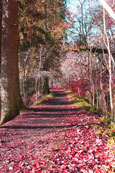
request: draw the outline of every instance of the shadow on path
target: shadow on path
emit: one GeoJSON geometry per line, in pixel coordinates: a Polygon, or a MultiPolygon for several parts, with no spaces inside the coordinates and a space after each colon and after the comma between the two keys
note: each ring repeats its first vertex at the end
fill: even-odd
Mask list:
{"type": "MultiPolygon", "coordinates": [[[[41,168],[45,163],[49,165],[49,161],[52,165],[52,156],[53,156],[55,162],[55,155],[57,151],[57,147],[60,147],[64,143],[65,147],[70,147],[69,150],[65,150],[62,156],[65,160],[65,156],[67,151],[69,152],[72,142],[74,142],[73,148],[78,149],[78,154],[80,149],[79,146],[83,146],[86,142],[91,141],[91,147],[92,145],[92,141],[96,137],[92,138],[93,131],[91,131],[92,125],[96,124],[96,120],[98,115],[85,111],[76,108],[69,100],[63,89],[53,89],[52,91],[54,96],[53,98],[43,103],[35,108],[31,108],[25,111],[23,111],[16,117],[12,120],[0,126],[0,169],[4,173],[5,169],[5,172],[9,172],[9,168],[14,169],[16,173],[18,168],[22,173],[24,169],[25,170],[32,170],[36,163],[40,163],[41,168]],[[37,160],[43,158],[45,160],[37,160]]],[[[66,158],[66,162],[71,161],[73,157],[70,151],[66,158]],[[72,156],[72,157],[68,159],[69,156],[72,156]]],[[[83,158],[84,157],[80,158],[80,163],[82,162],[83,158]]],[[[56,163],[53,163],[57,167],[56,163]]],[[[61,158],[59,153],[59,158],[61,158]]]]}
{"type": "Polygon", "coordinates": [[[53,97],[53,98],[47,101],[35,108],[30,108],[26,111],[23,112],[18,116],[14,119],[6,123],[2,126],[1,125],[0,129],[6,129],[4,128],[11,129],[24,129],[24,130],[28,129],[32,130],[39,129],[44,129],[61,128],[65,128],[70,127],[75,125],[79,125],[79,123],[83,123],[85,117],[87,114],[87,120],[92,115],[91,113],[82,111],[83,110],[78,109],[74,106],[73,106],[71,101],[67,98],[67,94],[65,93],[63,89],[52,89],[53,97]]]}

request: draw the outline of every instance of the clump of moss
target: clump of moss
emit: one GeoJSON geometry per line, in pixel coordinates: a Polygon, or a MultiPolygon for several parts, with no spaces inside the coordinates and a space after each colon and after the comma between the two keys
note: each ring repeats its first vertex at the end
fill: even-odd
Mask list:
{"type": "Polygon", "coordinates": [[[90,112],[95,113],[101,114],[101,110],[96,108],[96,107],[89,103],[87,99],[84,99],[80,97],[76,97],[76,95],[74,94],[70,94],[72,95],[68,94],[68,96],[70,99],[74,104],[77,108],[81,108],[82,109],[90,112]]]}

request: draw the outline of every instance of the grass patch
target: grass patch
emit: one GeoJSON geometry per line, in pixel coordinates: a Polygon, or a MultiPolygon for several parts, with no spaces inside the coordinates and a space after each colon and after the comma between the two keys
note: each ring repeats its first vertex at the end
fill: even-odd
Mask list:
{"type": "Polygon", "coordinates": [[[72,93],[72,91],[70,90],[65,90],[65,92],[67,95],[71,95],[72,93]]]}
{"type": "Polygon", "coordinates": [[[94,126],[96,130],[96,133],[101,136],[106,137],[108,141],[108,146],[111,147],[115,144],[115,124],[112,122],[111,122],[108,124],[106,124],[104,120],[103,123],[101,120],[102,123],[98,125],[96,125],[94,126]]]}
{"type": "Polygon", "coordinates": [[[41,98],[38,102],[33,104],[31,107],[34,107],[39,106],[39,105],[44,103],[49,100],[53,98],[53,93],[49,93],[51,94],[45,95],[42,97],[41,98]]]}
{"type": "Polygon", "coordinates": [[[96,108],[96,107],[89,103],[87,99],[83,99],[82,97],[76,97],[76,95],[69,91],[67,91],[68,98],[70,99],[77,108],[81,108],[82,109],[93,113],[97,113],[100,114],[101,112],[101,110],[96,108]]]}

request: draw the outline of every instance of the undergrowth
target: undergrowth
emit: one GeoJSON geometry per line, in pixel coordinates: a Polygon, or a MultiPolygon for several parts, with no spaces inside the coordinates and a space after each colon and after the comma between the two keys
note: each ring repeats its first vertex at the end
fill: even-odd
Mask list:
{"type": "Polygon", "coordinates": [[[101,110],[96,108],[96,107],[91,104],[90,104],[88,100],[81,97],[77,97],[75,93],[74,95],[71,91],[72,90],[69,90],[66,92],[69,98],[77,108],[81,108],[82,109],[90,112],[95,113],[101,114],[103,112],[101,110]]]}
{"type": "MultiPolygon", "coordinates": [[[[111,121],[110,117],[106,118],[106,116],[102,114],[102,113],[101,109],[98,109],[94,106],[88,102],[89,101],[80,97],[77,97],[76,94],[72,93],[71,90],[67,90],[66,92],[68,96],[68,97],[73,103],[76,107],[90,112],[99,114],[100,116],[100,118],[98,120],[99,123],[96,125],[94,125],[95,130],[98,135],[104,137],[107,141],[108,147],[113,149],[111,151],[112,153],[110,154],[115,154],[115,126],[114,122],[111,121]]],[[[115,165],[110,169],[109,173],[111,173],[115,171],[115,165]]]]}

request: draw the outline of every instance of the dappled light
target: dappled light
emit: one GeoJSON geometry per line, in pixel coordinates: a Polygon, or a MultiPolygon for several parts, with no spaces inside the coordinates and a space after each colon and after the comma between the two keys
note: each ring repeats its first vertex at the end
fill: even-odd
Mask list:
{"type": "Polygon", "coordinates": [[[111,173],[115,172],[114,154],[115,150],[115,4],[114,0],[34,0],[1,0],[0,3],[0,173],[111,173]]]}
{"type": "Polygon", "coordinates": [[[65,172],[78,172],[76,171],[85,172],[92,172],[100,169],[103,165],[103,169],[107,170],[111,168],[111,161],[113,160],[113,156],[109,154],[110,150],[108,148],[106,139],[104,137],[96,135],[93,125],[101,123],[97,120],[99,116],[95,113],[91,113],[77,108],[76,106],[72,105],[68,98],[66,93],[61,89],[53,89],[53,98],[47,101],[35,108],[31,108],[23,112],[12,121],[6,123],[0,127],[0,135],[1,139],[0,144],[1,151],[0,170],[9,172],[10,171],[27,171],[32,172],[34,171],[45,172],[43,173],[52,171],[54,172],[58,171],[65,172]]]}

